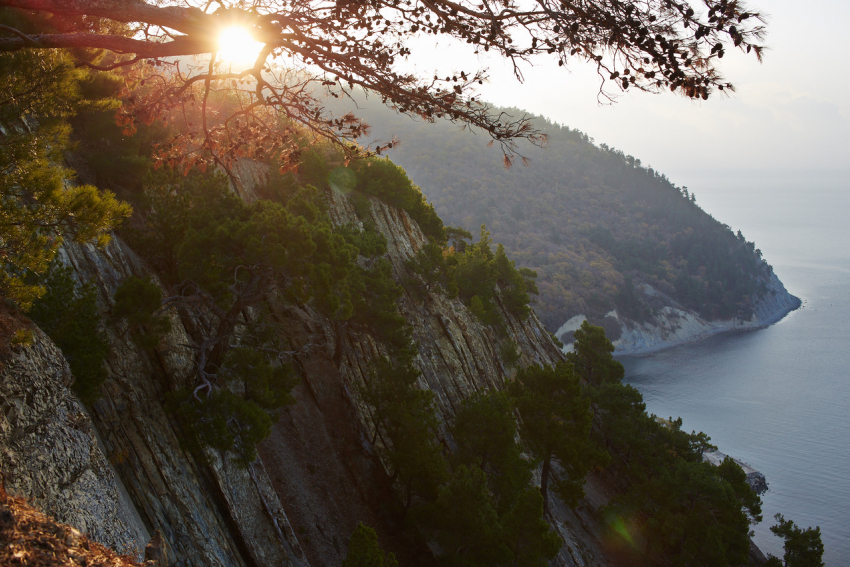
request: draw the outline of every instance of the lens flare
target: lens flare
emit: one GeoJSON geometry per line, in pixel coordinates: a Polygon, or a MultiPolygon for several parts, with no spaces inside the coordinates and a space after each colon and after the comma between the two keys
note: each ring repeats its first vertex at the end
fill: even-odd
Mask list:
{"type": "Polygon", "coordinates": [[[223,29],[219,36],[219,50],[221,58],[225,61],[240,66],[249,66],[253,64],[262,49],[263,45],[252,38],[250,34],[245,28],[237,27],[231,27],[223,29]]]}

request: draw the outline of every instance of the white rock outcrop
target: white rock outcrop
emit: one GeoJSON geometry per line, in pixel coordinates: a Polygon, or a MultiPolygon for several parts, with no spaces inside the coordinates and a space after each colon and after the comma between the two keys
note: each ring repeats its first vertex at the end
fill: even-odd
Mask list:
{"type": "MultiPolygon", "coordinates": [[[[800,300],[788,292],[775,273],[772,273],[767,283],[768,293],[756,300],[753,316],[747,320],[736,318],[721,320],[711,320],[703,318],[693,311],[672,305],[667,305],[660,309],[658,313],[648,321],[639,323],[614,316],[621,329],[620,336],[613,343],[615,347],[615,355],[644,355],[687,343],[698,341],[721,332],[735,330],[752,330],[765,327],[780,320],[786,315],[800,306],[800,300]]],[[[555,334],[560,337],[564,334],[576,330],[586,318],[584,315],[577,315],[568,320],[555,334]]],[[[645,285],[643,293],[650,296],[659,295],[651,286],[645,285]]],[[[572,349],[572,344],[565,341],[565,353],[572,349]]]]}

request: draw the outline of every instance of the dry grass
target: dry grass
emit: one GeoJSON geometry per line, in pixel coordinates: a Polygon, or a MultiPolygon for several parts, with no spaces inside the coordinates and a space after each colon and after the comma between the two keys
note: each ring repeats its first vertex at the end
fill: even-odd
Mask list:
{"type": "Polygon", "coordinates": [[[126,556],[120,556],[111,550],[97,543],[90,541],[78,531],[71,527],[57,522],[30,507],[25,500],[7,495],[4,489],[0,486],[0,565],[11,567],[16,566],[39,567],[55,566],[120,567],[139,567],[139,563],[126,556]]]}

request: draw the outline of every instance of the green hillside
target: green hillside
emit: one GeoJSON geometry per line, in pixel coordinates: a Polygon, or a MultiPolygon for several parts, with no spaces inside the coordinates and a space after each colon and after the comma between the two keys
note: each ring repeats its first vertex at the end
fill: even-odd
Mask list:
{"type": "MultiPolygon", "coordinates": [[[[402,142],[389,155],[419,185],[446,224],[460,226],[476,234],[482,222],[518,265],[538,271],[539,295],[535,309],[552,332],[573,315],[584,314],[599,322],[613,308],[629,319],[641,321],[663,305],[662,300],[652,301],[636,290],[638,284],[648,284],[680,304],[708,318],[750,317],[752,310],[752,295],[764,290],[764,279],[771,271],[753,245],[699,208],[693,196],[632,156],[602,145],[598,146],[582,132],[538,118],[537,126],[548,134],[548,148],[523,147],[522,152],[533,161],[528,167],[502,168],[499,149],[487,147],[488,138],[448,123],[428,124],[400,116],[373,101],[361,101],[358,113],[372,125],[372,138],[388,140],[395,136],[402,142]]],[[[516,116],[523,112],[516,109],[501,109],[516,116]]]]}

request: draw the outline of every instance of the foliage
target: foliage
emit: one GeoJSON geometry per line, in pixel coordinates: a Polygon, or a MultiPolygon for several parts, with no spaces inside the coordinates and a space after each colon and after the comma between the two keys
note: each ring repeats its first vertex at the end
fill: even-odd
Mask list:
{"type": "Polygon", "coordinates": [[[479,467],[487,473],[488,484],[494,496],[494,504],[500,514],[506,512],[512,505],[521,491],[528,487],[531,480],[531,473],[534,463],[524,459],[522,447],[516,442],[517,430],[517,423],[513,412],[514,408],[511,398],[504,392],[477,394],[465,399],[457,413],[451,432],[458,446],[457,453],[452,457],[456,463],[479,467]]]}
{"type": "Polygon", "coordinates": [[[583,321],[579,329],[574,334],[575,339],[573,351],[567,354],[567,359],[573,366],[579,377],[590,385],[597,386],[606,383],[620,383],[626,373],[623,364],[613,358],[614,346],[607,338],[602,327],[590,325],[587,321],[583,321]]]}
{"type": "MultiPolygon", "coordinates": [[[[3,258],[0,273],[0,294],[14,300],[26,309],[45,289],[27,275],[45,273],[64,237],[80,242],[94,241],[102,245],[109,241],[108,231],[131,213],[129,206],[116,200],[112,193],[99,191],[92,186],[72,184],[74,172],[61,166],[63,150],[68,147],[68,118],[83,108],[108,107],[114,103],[89,85],[94,82],[89,74],[76,68],[67,53],[26,51],[0,54],[0,190],[0,252],[3,258]]],[[[45,28],[45,20],[27,17],[4,7],[0,13],[0,23],[29,32],[45,28]]],[[[5,29],[0,34],[9,36],[5,29]]]]}
{"type": "Polygon", "coordinates": [[[183,441],[188,448],[197,451],[205,447],[222,452],[233,451],[237,463],[246,466],[256,460],[258,443],[269,435],[271,427],[278,417],[278,409],[295,402],[289,392],[297,381],[290,367],[271,362],[266,354],[249,345],[231,348],[225,356],[219,374],[222,386],[202,397],[198,396],[198,391],[181,390],[169,395],[167,409],[177,414],[186,431],[183,441]]]}
{"type": "Polygon", "coordinates": [[[424,234],[440,243],[445,242],[445,232],[442,220],[437,215],[432,205],[427,202],[420,189],[413,184],[403,169],[388,159],[374,158],[361,162],[357,162],[354,167],[357,178],[356,190],[364,194],[378,198],[385,203],[406,210],[417,223],[424,234]]]}
{"type": "Polygon", "coordinates": [[[538,276],[534,271],[526,269],[517,270],[513,261],[508,259],[503,244],[498,244],[495,254],[492,252],[490,234],[482,224],[479,242],[465,247],[464,252],[458,256],[454,272],[460,297],[479,298],[488,317],[492,314],[496,294],[507,310],[522,320],[528,317],[530,310],[528,306],[531,300],[530,295],[539,293],[533,279],[538,276]]]}
{"type": "Polygon", "coordinates": [[[434,528],[432,532],[443,553],[439,558],[442,564],[454,566],[497,565],[507,554],[500,536],[499,523],[492,496],[488,490],[486,474],[480,468],[461,465],[454,472],[445,485],[440,488],[439,495],[433,505],[425,511],[432,516],[423,518],[426,528],[433,524],[434,528]]]}
{"type": "Polygon", "coordinates": [[[392,279],[392,266],[387,258],[378,258],[370,268],[355,266],[349,279],[349,283],[354,299],[354,310],[351,321],[370,329],[377,338],[391,345],[396,349],[412,352],[412,334],[404,318],[398,311],[397,301],[405,291],[392,279]]]}
{"type": "Polygon", "coordinates": [[[349,224],[334,229],[368,261],[359,263],[352,268],[348,276],[347,285],[352,298],[353,308],[350,321],[369,329],[377,338],[390,346],[396,354],[408,357],[413,356],[415,349],[412,344],[411,330],[399,312],[397,302],[404,292],[403,288],[395,282],[392,276],[392,266],[384,256],[387,250],[386,238],[368,223],[361,232],[349,224]]]}
{"type": "Polygon", "coordinates": [[[29,316],[54,342],[61,350],[70,367],[75,379],[72,387],[84,403],[91,404],[100,397],[100,386],[108,375],[104,363],[109,351],[108,341],[101,327],[101,320],[96,301],[96,289],[91,283],[78,287],[72,274],[72,269],[54,265],[42,280],[47,291],[38,299],[34,301],[29,311],[29,316]]]}
{"type": "Polygon", "coordinates": [[[749,525],[761,520],[760,498],[752,491],[740,466],[728,458],[717,468],[701,461],[703,452],[714,448],[705,434],[687,433],[681,430],[682,418],[665,420],[647,414],[640,392],[622,382],[623,366],[612,358],[613,347],[601,328],[585,324],[576,333],[575,349],[569,357],[585,380],[584,393],[590,399],[595,416],[593,438],[605,445],[612,457],[610,472],[619,482],[622,492],[607,509],[612,538],[626,562],[665,565],[707,564],[720,566],[746,564],[749,551],[749,525]]]}
{"type": "MultiPolygon", "coordinates": [[[[793,521],[785,519],[781,514],[777,514],[774,520],[778,523],[770,528],[773,533],[784,540],[784,567],[824,567],[822,558],[824,550],[819,527],[803,529],[799,528],[793,521]]],[[[779,561],[771,555],[771,560],[779,561]]]]}
{"type": "MultiPolygon", "coordinates": [[[[223,175],[192,170],[185,178],[168,171],[150,172],[145,186],[144,228],[128,232],[132,242],[180,293],[170,299],[213,313],[215,322],[198,354],[198,383],[192,397],[184,391],[171,407],[179,412],[186,429],[201,445],[235,451],[243,461],[253,458],[256,443],[267,433],[277,410],[259,403],[263,396],[251,397],[252,388],[272,392],[289,392],[285,387],[266,385],[258,370],[246,384],[228,377],[221,368],[233,355],[247,338],[265,353],[249,365],[256,369],[279,349],[266,322],[243,316],[247,307],[256,310],[272,292],[286,302],[308,303],[331,318],[364,328],[388,346],[393,362],[406,369],[415,351],[410,331],[396,305],[404,290],[392,278],[392,266],[385,257],[387,240],[368,223],[362,231],[351,225],[333,227],[325,209],[324,194],[310,185],[301,186],[295,178],[282,176],[268,191],[275,200],[259,200],[249,206],[230,192],[223,175]],[[200,426],[207,423],[217,424],[206,431],[200,426]]],[[[416,459],[413,451],[404,448],[424,440],[430,444],[430,435],[415,430],[432,411],[428,403],[408,416],[397,413],[385,424],[389,432],[402,440],[391,444],[396,463],[416,459]]],[[[299,176],[302,180],[322,181],[328,165],[317,157],[299,176]]],[[[418,481],[405,473],[411,496],[419,489],[418,481]]],[[[399,471],[412,470],[419,466],[399,464],[399,471]]]]}
{"type": "Polygon", "coordinates": [[[435,498],[439,487],[447,473],[445,460],[434,436],[438,424],[433,407],[433,391],[420,389],[415,385],[420,373],[412,365],[403,361],[394,366],[388,359],[376,361],[373,371],[360,389],[361,398],[371,409],[374,428],[372,443],[382,436],[384,456],[393,468],[392,479],[400,484],[404,499],[404,511],[409,509],[415,496],[428,500],[435,498]]]}
{"type": "MultiPolygon", "coordinates": [[[[655,1],[623,5],[596,0],[578,4],[545,0],[529,8],[517,0],[424,4],[411,1],[341,4],[329,8],[319,0],[294,3],[279,1],[261,2],[248,11],[244,0],[217,1],[214,11],[199,9],[194,1],[184,0],[162,5],[155,1],[91,0],[55,1],[15,0],[12,4],[30,12],[62,15],[62,32],[28,37],[26,29],[12,28],[0,47],[4,51],[66,48],[88,64],[87,49],[110,51],[102,69],[122,68],[138,91],[126,102],[118,118],[129,132],[138,123],[148,123],[163,117],[182,124],[180,132],[157,150],[158,160],[190,167],[232,166],[238,158],[282,154],[289,167],[295,167],[304,150],[292,134],[296,123],[310,129],[318,138],[332,140],[353,155],[359,152],[347,143],[370,133],[367,125],[350,114],[334,115],[326,110],[320,97],[342,98],[357,84],[400,115],[431,121],[441,118],[480,129],[502,148],[507,166],[516,156],[516,139],[527,139],[539,145],[546,139],[526,121],[488,108],[476,100],[475,89],[488,76],[484,70],[465,69],[445,78],[410,72],[398,63],[418,47],[409,40],[424,32],[470,45],[476,54],[490,50],[516,65],[531,59],[548,58],[562,67],[579,59],[594,67],[603,81],[621,90],[676,91],[689,98],[706,100],[713,91],[734,89],[720,74],[716,62],[732,47],[762,58],[763,17],[742,3],[723,0],[675,3],[655,1]],[[227,25],[239,25],[265,44],[253,66],[241,72],[226,69],[221,60],[205,65],[188,63],[188,55],[217,54],[216,31],[227,25]],[[323,71],[316,77],[297,72],[305,65],[315,65],[323,71]],[[273,62],[281,56],[296,62],[292,67],[280,67],[273,62]],[[290,42],[285,29],[298,29],[299,41],[290,42]]],[[[396,145],[392,142],[377,142],[376,154],[396,145]]]]}
{"type": "Polygon", "coordinates": [[[521,360],[522,354],[515,342],[509,340],[501,344],[499,348],[500,359],[509,367],[511,367],[521,360]]]}
{"type": "Polygon", "coordinates": [[[406,261],[406,267],[414,276],[408,278],[405,282],[405,287],[418,293],[421,297],[425,297],[428,293],[433,292],[441,293],[450,298],[456,297],[459,291],[456,282],[451,276],[447,259],[449,252],[433,240],[429,240],[417,253],[414,257],[406,261]]]}
{"type": "Polygon", "coordinates": [[[544,508],[548,508],[548,486],[554,462],[564,470],[564,476],[554,479],[555,490],[564,502],[573,507],[584,494],[583,487],[586,474],[595,467],[607,465],[608,456],[590,437],[592,416],[590,410],[590,401],[582,396],[578,377],[570,364],[561,363],[553,367],[531,366],[519,370],[514,381],[509,388],[520,416],[520,435],[532,454],[542,461],[541,484],[544,508]]]}
{"type": "Polygon", "coordinates": [[[113,319],[126,321],[129,331],[143,348],[154,348],[171,329],[171,321],[166,315],[156,314],[160,309],[162,304],[162,289],[152,281],[151,277],[141,278],[130,276],[116,289],[112,314],[113,319]]]}
{"type": "Polygon", "coordinates": [[[749,538],[750,513],[757,515],[759,509],[748,510],[739,498],[739,493],[754,495],[742,475],[724,475],[707,463],[678,460],[665,467],[659,468],[648,482],[641,484],[639,489],[630,491],[619,501],[615,514],[621,517],[637,511],[645,546],[641,553],[654,564],[708,564],[721,566],[746,564],[749,551],[749,538]]]}
{"type": "Polygon", "coordinates": [[[507,258],[504,248],[500,243],[494,254],[492,247],[492,241],[486,227],[481,225],[479,242],[472,244],[465,241],[469,236],[468,232],[451,229],[448,234],[455,245],[445,249],[435,241],[430,241],[405,265],[415,277],[410,277],[407,283],[421,294],[434,290],[443,293],[452,298],[457,295],[483,323],[502,329],[504,322],[499,311],[499,304],[522,320],[530,314],[530,293],[538,293],[534,280],[536,273],[526,269],[517,270],[514,263],[507,258]]]}
{"type": "MultiPolygon", "coordinates": [[[[268,434],[280,407],[292,401],[288,394],[294,382],[289,370],[280,364],[286,350],[277,338],[262,303],[274,290],[283,300],[310,302],[320,311],[333,318],[346,319],[354,312],[348,277],[356,268],[357,247],[335,232],[324,213],[319,192],[308,186],[288,195],[284,203],[262,200],[248,205],[230,193],[224,176],[194,171],[183,179],[171,173],[151,174],[145,194],[150,206],[145,213],[145,226],[131,234],[134,243],[163,271],[164,277],[180,291],[168,301],[181,302],[187,308],[198,309],[199,316],[210,318],[207,338],[198,346],[196,386],[173,395],[169,407],[176,412],[194,448],[210,447],[220,451],[232,451],[240,463],[248,464],[256,457],[256,444],[268,434]]],[[[124,296],[116,297],[117,314],[134,324],[143,324],[161,298],[149,283],[130,281],[124,296]]]]}
{"type": "Polygon", "coordinates": [[[343,237],[350,244],[354,245],[357,249],[359,254],[367,258],[374,258],[386,254],[387,250],[387,242],[385,237],[372,226],[365,226],[364,230],[360,230],[350,224],[341,226],[335,228],[335,232],[343,237]]]}
{"type": "Polygon", "coordinates": [[[349,541],[348,552],[342,564],[342,567],[398,567],[398,562],[393,553],[385,553],[379,546],[376,531],[360,522],[355,529],[349,541]]]}
{"type": "Polygon", "coordinates": [[[439,557],[440,563],[446,565],[491,566],[502,565],[541,566],[556,555],[562,543],[543,518],[543,500],[539,490],[531,486],[532,470],[536,463],[527,460],[517,439],[517,426],[511,398],[502,392],[473,395],[462,403],[451,431],[458,449],[451,457],[454,469],[450,478],[440,489],[437,499],[422,506],[416,514],[420,527],[438,543],[443,551],[439,557]]]}
{"type": "MultiPolygon", "coordinates": [[[[152,154],[156,145],[174,134],[161,121],[140,125],[134,135],[126,135],[116,123],[114,111],[100,110],[84,110],[69,120],[73,128],[74,153],[85,165],[83,169],[97,187],[113,189],[124,199],[136,205],[145,205],[135,202],[142,190],[148,176],[153,170],[152,154]]],[[[112,79],[119,81],[119,88],[124,86],[118,75],[112,79]]],[[[96,74],[94,78],[109,77],[105,74],[96,74]]]]}

